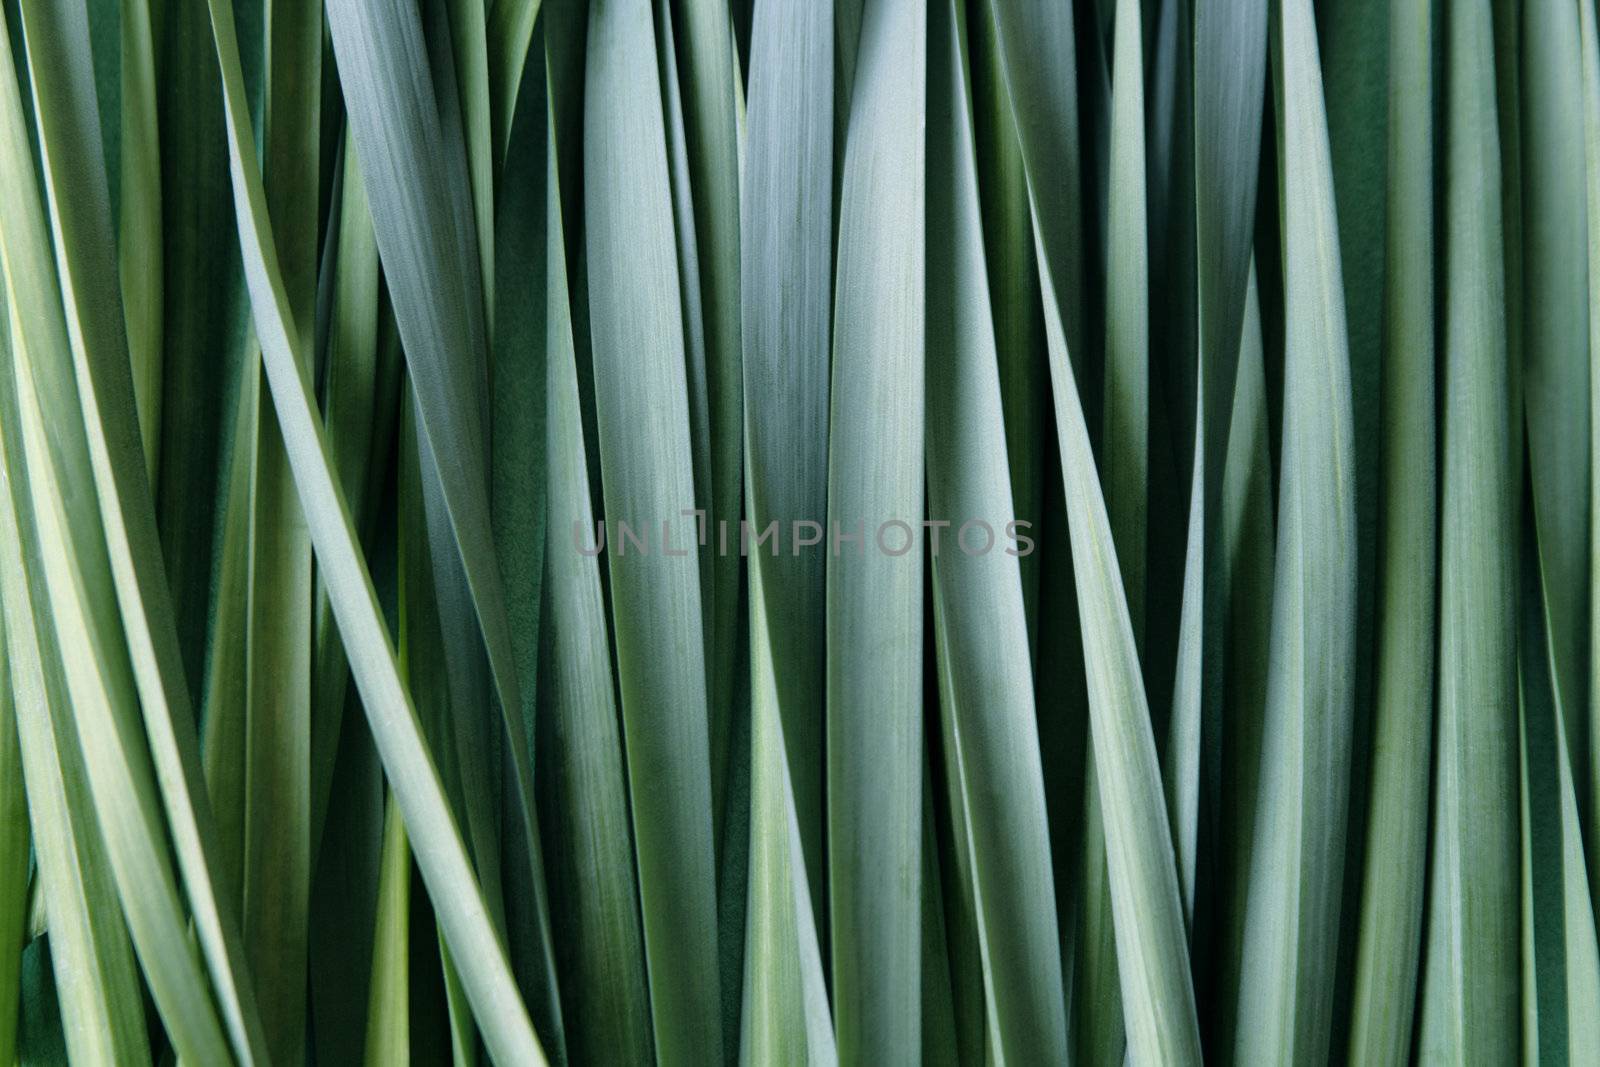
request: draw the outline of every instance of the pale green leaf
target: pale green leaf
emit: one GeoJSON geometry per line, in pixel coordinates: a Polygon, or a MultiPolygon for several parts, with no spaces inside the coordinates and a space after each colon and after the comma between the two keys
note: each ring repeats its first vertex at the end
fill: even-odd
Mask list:
{"type": "Polygon", "coordinates": [[[1529,1062],[1580,1062],[1600,1038],[1600,961],[1577,806],[1576,784],[1568,744],[1567,710],[1553,681],[1555,651],[1549,638],[1552,611],[1541,590],[1538,542],[1527,520],[1521,564],[1519,646],[1523,860],[1524,1057],[1529,1062]]]}
{"type": "Polygon", "coordinates": [[[827,568],[827,792],[833,988],[839,1054],[842,1062],[916,1063],[920,1051],[922,858],[923,548],[918,526],[924,513],[924,365],[926,9],[918,0],[868,0],[863,15],[839,206],[833,361],[830,401],[827,568]]]}
{"type": "Polygon", "coordinates": [[[1258,792],[1233,1056],[1241,1062],[1321,1062],[1331,1045],[1349,783],[1355,652],[1356,556],[1354,461],[1349,362],[1329,145],[1315,30],[1309,0],[1283,0],[1275,27],[1283,193],[1285,354],[1281,478],[1278,501],[1277,561],[1258,792]]]}
{"type": "Polygon", "coordinates": [[[1183,590],[1172,708],[1163,755],[1186,910],[1198,956],[1211,939],[1209,918],[1195,915],[1199,851],[1212,832],[1209,823],[1203,838],[1200,812],[1221,802],[1210,770],[1202,802],[1202,763],[1228,762],[1232,747],[1221,721],[1225,602],[1222,519],[1224,466],[1228,453],[1256,206],[1265,76],[1267,4],[1197,0],[1194,17],[1193,145],[1196,275],[1196,341],[1195,400],[1183,590]]]}
{"type": "MultiPolygon", "coordinates": [[[[744,448],[741,311],[740,179],[737,140],[733,32],[726,3],[701,0],[675,0],[676,24],[682,28],[678,43],[688,164],[692,189],[705,329],[710,455],[709,483],[710,520],[734,524],[741,515],[744,448]]],[[[739,612],[740,556],[719,552],[710,559],[709,602],[705,606],[713,786],[719,839],[722,832],[723,794],[735,702],[734,668],[739,612]]]]}
{"type": "MultiPolygon", "coordinates": [[[[258,987],[270,1058],[281,1062],[301,1056],[306,1041],[306,943],[312,858],[311,791],[313,582],[311,548],[268,389],[256,384],[253,424],[244,447],[251,449],[247,602],[242,885],[245,946],[258,987]]],[[[266,4],[262,168],[300,360],[310,367],[318,251],[319,123],[323,31],[320,0],[268,0],[266,4]]],[[[258,363],[245,373],[262,374],[258,363]]]]}
{"type": "MultiPolygon", "coordinates": [[[[1596,29],[1596,12],[1593,5],[1580,5],[1586,186],[1587,260],[1589,281],[1588,330],[1590,394],[1590,565],[1589,588],[1590,601],[1589,688],[1590,697],[1600,693],[1600,295],[1596,295],[1600,285],[1600,35],[1596,29]]],[[[1600,798],[1600,776],[1595,775],[1595,767],[1600,765],[1600,717],[1590,713],[1589,722],[1588,755],[1590,773],[1587,793],[1580,784],[1579,805],[1590,812],[1590,831],[1586,841],[1591,870],[1595,870],[1600,840],[1592,817],[1600,798]]]]}
{"type": "Polygon", "coordinates": [[[931,156],[950,165],[930,167],[927,285],[927,419],[942,430],[927,437],[927,475],[930,515],[953,524],[931,562],[940,605],[937,625],[942,652],[943,714],[950,717],[971,856],[986,992],[997,1055],[1004,1060],[1061,1062],[1068,1058],[1065,1001],[1029,648],[1004,437],[998,361],[979,206],[964,8],[947,0],[930,17],[928,126],[931,156]]]}
{"type": "MultiPolygon", "coordinates": [[[[1011,486],[1017,520],[1038,526],[1042,518],[1044,471],[1043,439],[1048,381],[1045,367],[1043,325],[1025,169],[1013,117],[1013,106],[1005,81],[993,11],[986,4],[971,13],[973,45],[969,47],[972,72],[974,123],[990,292],[1000,364],[1000,381],[1011,486]]],[[[1038,630],[1039,556],[1031,553],[1019,558],[1030,638],[1034,642],[1038,630]]]]}
{"type": "Polygon", "coordinates": [[[120,150],[119,271],[136,405],[150,485],[157,484],[162,439],[163,361],[163,220],[153,12],[149,0],[121,3],[121,113],[120,150]]]}
{"type": "Polygon", "coordinates": [[[656,1049],[662,1063],[716,1063],[723,1056],[711,773],[700,575],[694,547],[696,532],[680,282],[676,256],[663,111],[650,13],[644,0],[603,0],[590,8],[583,135],[589,304],[596,408],[604,497],[614,633],[656,1049]],[[623,522],[651,547],[629,545],[623,522]]]}
{"type": "MultiPolygon", "coordinates": [[[[839,1063],[811,889],[807,870],[784,727],[771,638],[762,605],[772,603],[765,593],[763,572],[757,567],[751,569],[752,713],[751,845],[740,1057],[742,1064],[805,1063],[818,1067],[839,1063]]],[[[756,49],[761,48],[763,22],[756,22],[756,49]]]]}
{"type": "Polygon", "coordinates": [[[1381,508],[1377,665],[1372,750],[1349,1050],[1352,1062],[1380,1064],[1403,1058],[1411,1047],[1422,929],[1428,826],[1428,777],[1432,746],[1437,570],[1437,442],[1434,338],[1432,4],[1422,1],[1392,5],[1389,22],[1389,137],[1383,385],[1381,508]]]}
{"type": "MultiPolygon", "coordinates": [[[[541,0],[490,0],[486,33],[493,142],[496,162],[503,160],[510,136],[535,24],[541,8],[541,0]]],[[[543,58],[535,54],[536,61],[543,58]]]]}
{"type": "MultiPolygon", "coordinates": [[[[831,0],[785,0],[764,4],[754,13],[747,147],[742,203],[743,367],[747,421],[749,522],[760,531],[770,522],[822,521],[826,511],[833,244],[833,9],[831,0]]],[[[771,644],[770,659],[807,879],[812,888],[819,929],[827,931],[823,847],[823,741],[826,674],[825,556],[819,547],[799,552],[757,553],[750,560],[752,613],[758,612],[771,644]],[[762,600],[755,595],[758,570],[762,600]]]]}
{"type": "Polygon", "coordinates": [[[1066,9],[1041,4],[1007,5],[994,3],[1002,54],[1027,170],[1040,269],[1054,401],[1088,685],[1090,722],[1102,807],[1123,1006],[1130,1056],[1136,1061],[1198,1063],[1201,1050],[1178,876],[1155,744],[1129,610],[1071,356],[1077,294],[1076,151],[1071,21],[1066,9]]]}
{"type": "Polygon", "coordinates": [[[1224,478],[1221,534],[1228,592],[1224,705],[1227,752],[1221,793],[1219,887],[1222,898],[1216,965],[1220,988],[1211,995],[1217,1012],[1215,1040],[1220,1048],[1230,1047],[1236,1015],[1260,769],[1261,743],[1270,642],[1271,607],[1274,594],[1274,526],[1262,318],[1256,268],[1253,260],[1246,291],[1246,306],[1224,478]]]}
{"type": "MultiPolygon", "coordinates": [[[[1523,274],[1523,381],[1528,457],[1543,590],[1550,614],[1549,640],[1554,654],[1553,684],[1558,702],[1573,709],[1587,706],[1583,627],[1589,613],[1586,557],[1589,546],[1589,299],[1582,77],[1577,4],[1523,4],[1521,43],[1521,130],[1523,274]]],[[[1567,742],[1588,759],[1575,732],[1567,742]]],[[[1582,724],[1569,721],[1566,726],[1576,731],[1582,724]]]]}
{"type": "Polygon", "coordinates": [[[1438,688],[1427,921],[1420,1004],[1420,1054],[1425,1058],[1512,1061],[1518,1052],[1517,871],[1508,858],[1519,850],[1515,798],[1516,730],[1513,409],[1508,402],[1508,328],[1501,220],[1501,155],[1491,16],[1487,2],[1451,5],[1446,16],[1444,52],[1448,73],[1444,139],[1443,388],[1440,519],[1438,688]]]}
{"type": "Polygon", "coordinates": [[[610,641],[595,537],[567,280],[565,237],[552,105],[546,159],[547,304],[545,462],[550,543],[545,555],[543,587],[546,618],[541,626],[539,772],[541,814],[551,845],[548,857],[553,920],[565,933],[557,950],[569,987],[568,1049],[576,1062],[647,1062],[652,1054],[650,1013],[629,820],[623,751],[612,675],[610,641]]]}
{"type": "Polygon", "coordinates": [[[386,808],[372,959],[372,976],[365,1048],[368,1067],[410,1062],[410,955],[409,942],[411,858],[403,817],[391,793],[386,808]]]}

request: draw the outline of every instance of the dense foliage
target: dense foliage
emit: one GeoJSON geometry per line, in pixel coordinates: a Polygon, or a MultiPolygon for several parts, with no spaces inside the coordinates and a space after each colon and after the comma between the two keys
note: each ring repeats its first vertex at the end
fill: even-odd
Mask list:
{"type": "Polygon", "coordinates": [[[860,1064],[1584,1062],[1600,1047],[1600,716],[1600,53],[1594,0],[0,0],[0,1064],[860,1064]]]}

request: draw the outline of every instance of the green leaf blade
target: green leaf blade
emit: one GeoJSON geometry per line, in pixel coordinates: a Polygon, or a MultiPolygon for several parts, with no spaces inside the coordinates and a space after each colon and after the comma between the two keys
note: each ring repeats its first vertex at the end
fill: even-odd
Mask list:
{"type": "Polygon", "coordinates": [[[1508,339],[1501,202],[1500,126],[1495,99],[1493,36],[1488,4],[1454,5],[1447,14],[1445,50],[1448,67],[1444,169],[1446,222],[1443,427],[1441,465],[1438,717],[1433,793],[1433,846],[1419,1024],[1422,1056],[1515,1058],[1518,1048],[1517,925],[1519,894],[1515,867],[1503,861],[1516,852],[1515,747],[1514,485],[1512,411],[1508,401],[1508,339]]]}
{"type": "Polygon", "coordinates": [[[608,0],[590,8],[584,123],[585,212],[595,393],[608,539],[614,629],[636,846],[657,1055],[665,1062],[720,1062],[723,1048],[717,946],[713,809],[700,575],[695,551],[694,490],[687,425],[688,406],[680,292],[670,200],[665,133],[650,14],[642,0],[608,0]],[[652,543],[649,555],[631,552],[621,522],[652,543]]]}

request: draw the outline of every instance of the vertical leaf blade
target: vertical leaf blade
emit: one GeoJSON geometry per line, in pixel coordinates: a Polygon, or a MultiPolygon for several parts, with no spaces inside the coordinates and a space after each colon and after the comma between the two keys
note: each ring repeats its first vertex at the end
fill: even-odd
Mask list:
{"type": "Polygon", "coordinates": [[[1514,495],[1512,412],[1509,403],[1499,118],[1496,111],[1492,25],[1487,2],[1449,5],[1445,30],[1446,83],[1444,185],[1445,232],[1440,550],[1437,746],[1433,788],[1433,845],[1419,1024],[1422,1056],[1514,1058],[1519,1048],[1517,946],[1518,887],[1515,868],[1504,860],[1516,852],[1515,762],[1514,495]]]}
{"type": "Polygon", "coordinates": [[[1309,0],[1282,0],[1276,23],[1284,194],[1285,353],[1282,472],[1280,485],[1276,580],[1263,733],[1262,772],[1249,883],[1241,991],[1234,1054],[1241,1062],[1325,1059],[1331,1042],[1349,783],[1355,656],[1356,536],[1351,384],[1329,141],[1315,29],[1309,0]]]}
{"type": "Polygon", "coordinates": [[[717,946],[713,808],[700,580],[694,544],[694,491],[688,434],[684,334],[670,200],[663,114],[650,12],[643,0],[603,0],[590,8],[583,140],[589,304],[605,513],[614,530],[608,546],[616,648],[657,1056],[666,1063],[721,1061],[723,1044],[717,946]],[[619,523],[661,540],[650,555],[630,553],[619,523]]]}
{"type": "Polygon", "coordinates": [[[914,0],[868,0],[863,13],[840,195],[829,428],[827,612],[827,732],[828,832],[834,1004],[840,1060],[913,1064],[921,1048],[921,951],[923,636],[923,550],[914,526],[923,516],[925,225],[924,127],[927,59],[926,5],[914,0]]]}

